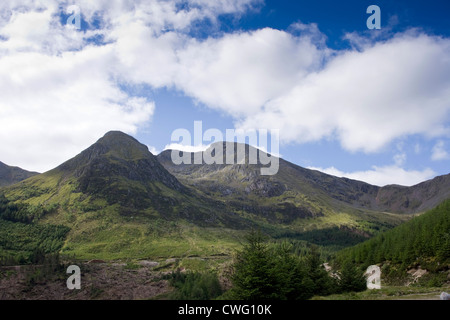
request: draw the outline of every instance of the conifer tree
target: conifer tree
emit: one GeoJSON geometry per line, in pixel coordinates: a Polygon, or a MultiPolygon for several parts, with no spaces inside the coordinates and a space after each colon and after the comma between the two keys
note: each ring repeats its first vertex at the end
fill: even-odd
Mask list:
{"type": "Polygon", "coordinates": [[[234,273],[232,277],[233,286],[233,298],[245,300],[265,300],[274,298],[274,288],[276,284],[274,277],[274,261],[270,253],[264,237],[261,232],[252,231],[247,237],[247,244],[245,244],[243,250],[237,254],[236,261],[234,268],[234,273]]]}
{"type": "Polygon", "coordinates": [[[339,274],[339,288],[341,292],[357,292],[366,290],[367,286],[367,282],[363,272],[357,269],[355,265],[351,261],[347,260],[343,265],[341,270],[339,274]]]}
{"type": "Polygon", "coordinates": [[[329,295],[335,291],[334,284],[331,278],[328,273],[325,269],[320,259],[320,255],[316,246],[313,246],[309,255],[306,262],[307,266],[307,273],[308,277],[312,280],[313,285],[313,291],[315,295],[329,295]]]}

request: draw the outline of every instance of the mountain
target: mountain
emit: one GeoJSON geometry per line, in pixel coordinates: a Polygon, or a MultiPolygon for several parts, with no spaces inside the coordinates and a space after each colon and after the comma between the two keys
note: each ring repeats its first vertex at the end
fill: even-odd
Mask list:
{"type": "Polygon", "coordinates": [[[64,163],[51,172],[50,175],[60,174],[63,180],[75,179],[77,183],[76,191],[85,195],[106,200],[109,205],[119,204],[123,208],[141,210],[151,206],[159,207],[158,198],[167,189],[179,192],[185,191],[183,185],[163,168],[154,156],[149,152],[147,147],[128,135],[118,132],[109,132],[93,145],[74,158],[64,163]]]}
{"type": "Polygon", "coordinates": [[[34,172],[30,172],[17,167],[12,167],[0,162],[0,187],[8,186],[27,179],[38,174],[38,173],[34,172]]]}
{"type": "Polygon", "coordinates": [[[450,198],[450,174],[448,175],[440,176],[428,181],[423,182],[417,185],[410,187],[394,186],[387,186],[379,189],[375,201],[375,208],[379,210],[390,210],[391,212],[408,213],[414,213],[427,211],[437,206],[445,200],[450,198]]]}
{"type": "Polygon", "coordinates": [[[50,171],[22,182],[6,190],[7,197],[15,201],[21,201],[32,204],[48,205],[52,204],[69,208],[76,206],[88,211],[93,211],[112,206],[122,216],[160,216],[170,219],[179,219],[186,218],[196,220],[201,224],[202,220],[207,220],[213,216],[208,209],[202,207],[210,203],[205,204],[163,167],[147,147],[130,136],[121,132],[113,131],[108,133],[94,144],[76,156],[50,171]]]}
{"type": "MultiPolygon", "coordinates": [[[[7,240],[13,236],[18,239],[26,235],[40,233],[29,226],[42,225],[51,225],[53,229],[58,231],[55,237],[60,239],[60,227],[69,228],[62,252],[82,257],[110,259],[129,256],[147,256],[151,253],[168,254],[181,254],[189,250],[190,246],[197,241],[203,242],[198,252],[205,247],[212,251],[210,244],[203,241],[202,236],[208,236],[207,230],[199,237],[197,233],[199,229],[208,227],[245,229],[251,226],[251,222],[234,214],[226,212],[223,204],[213,199],[205,197],[182,184],[160,164],[156,157],[149,152],[147,147],[128,135],[120,132],[109,132],[86,150],[52,170],[3,189],[4,196],[0,208],[0,219],[8,222],[0,226],[0,254],[2,250],[1,238],[5,239],[6,252],[22,252],[20,256],[31,256],[30,246],[25,243],[37,242],[27,236],[16,245],[7,240]]],[[[227,239],[221,242],[236,244],[236,239],[227,239]]],[[[57,248],[57,244],[45,246],[46,250],[57,248]]],[[[218,245],[214,250],[222,250],[218,245]]],[[[231,234],[226,238],[235,236],[231,234]]]]}
{"type": "MultiPolygon", "coordinates": [[[[239,164],[235,165],[208,165],[204,163],[200,165],[175,165],[171,160],[172,150],[167,150],[158,155],[158,159],[165,168],[185,184],[199,189],[206,194],[233,202],[235,198],[254,198],[259,203],[263,203],[272,198],[278,200],[282,199],[292,203],[289,199],[301,196],[301,203],[308,203],[308,208],[305,208],[305,216],[313,217],[321,214],[319,207],[330,207],[335,209],[342,206],[356,210],[397,213],[398,214],[413,214],[423,212],[434,207],[446,199],[450,198],[450,175],[442,176],[422,183],[412,187],[406,187],[393,185],[382,187],[374,186],[366,183],[345,178],[339,178],[317,171],[306,169],[279,158],[279,172],[273,176],[260,176],[259,171],[262,165],[239,164]]],[[[213,144],[207,151],[202,153],[188,154],[192,159],[206,153],[214,152],[215,148],[223,148],[225,155],[227,148],[238,148],[238,144],[228,143],[213,144]]],[[[247,158],[252,147],[245,145],[247,158]]]]}
{"type": "MultiPolygon", "coordinates": [[[[249,229],[258,228],[275,238],[291,238],[325,245],[346,246],[366,239],[379,232],[392,228],[409,219],[409,214],[418,212],[449,196],[448,177],[442,177],[411,188],[395,186],[380,188],[362,182],[339,178],[302,168],[279,158],[279,172],[272,176],[261,176],[262,163],[250,164],[248,155],[256,151],[247,145],[221,143],[211,146],[210,152],[216,151],[215,147],[225,148],[224,155],[238,147],[244,148],[246,157],[240,160],[235,153],[235,165],[174,165],[171,159],[171,151],[166,151],[155,157],[146,146],[124,133],[114,131],[108,133],[83,152],[50,171],[2,189],[0,212],[0,252],[3,238],[6,252],[22,252],[20,256],[31,256],[30,243],[41,243],[34,238],[45,225],[54,240],[44,245],[46,251],[59,250],[65,254],[87,259],[117,259],[130,257],[141,258],[156,256],[222,255],[232,253],[249,229]],[[21,241],[12,244],[8,239],[13,236],[21,241]]],[[[204,154],[186,154],[193,159],[204,154]]]]}
{"type": "MultiPolygon", "coordinates": [[[[278,174],[271,176],[261,176],[262,165],[259,157],[256,165],[249,163],[249,155],[256,150],[251,146],[232,143],[218,143],[211,146],[205,153],[215,155],[216,148],[222,148],[224,158],[228,151],[232,154],[239,148],[244,148],[246,157],[238,162],[235,154],[235,165],[219,164],[185,164],[175,165],[171,158],[173,150],[167,150],[158,155],[158,159],[164,167],[186,186],[208,198],[214,199],[224,204],[229,212],[251,221],[265,232],[277,238],[288,238],[301,239],[323,244],[348,245],[345,239],[357,237],[361,241],[380,231],[389,229],[401,223],[410,217],[374,210],[369,200],[376,197],[377,187],[361,182],[338,178],[315,171],[309,170],[280,159],[278,174]]],[[[187,159],[203,158],[203,153],[181,153],[174,151],[187,159]]],[[[259,156],[268,156],[263,151],[259,156]]]]}

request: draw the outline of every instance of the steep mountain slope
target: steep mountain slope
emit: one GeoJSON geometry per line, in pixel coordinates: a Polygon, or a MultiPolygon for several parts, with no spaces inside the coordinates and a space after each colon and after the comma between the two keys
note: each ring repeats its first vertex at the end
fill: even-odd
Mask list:
{"type": "Polygon", "coordinates": [[[8,186],[27,179],[38,174],[38,173],[34,172],[30,172],[17,167],[12,167],[0,162],[0,187],[8,186]]]}
{"type": "MultiPolygon", "coordinates": [[[[447,177],[413,189],[399,187],[379,188],[361,182],[333,177],[316,171],[307,170],[279,158],[279,172],[273,176],[261,176],[262,164],[249,164],[248,155],[255,150],[245,145],[246,160],[239,161],[236,156],[236,165],[173,165],[170,151],[165,151],[157,157],[153,156],[146,146],[122,132],[109,132],[89,148],[53,170],[2,189],[4,212],[0,212],[0,219],[5,220],[3,234],[8,235],[13,230],[28,230],[32,234],[40,228],[22,227],[10,223],[63,226],[68,230],[61,252],[85,258],[112,259],[128,257],[175,256],[230,253],[249,228],[259,228],[276,238],[295,238],[322,244],[336,244],[338,238],[342,246],[348,245],[347,238],[362,240],[380,231],[389,229],[408,219],[408,215],[395,213],[416,212],[413,208],[423,208],[435,202],[440,197],[448,197],[448,189],[440,190],[448,184],[447,177]],[[419,199],[420,203],[406,205],[403,198],[419,199]],[[415,190],[414,198],[408,190],[415,190]]],[[[235,144],[220,143],[230,151],[235,144]]],[[[45,248],[59,248],[60,244],[50,244],[45,248]]],[[[55,237],[61,239],[59,230],[55,237]]],[[[193,158],[200,154],[188,154],[193,158]]]]}
{"type": "Polygon", "coordinates": [[[109,132],[96,143],[74,158],[66,162],[54,170],[62,175],[62,180],[75,178],[77,182],[76,191],[95,198],[105,199],[109,205],[118,204],[123,208],[140,210],[153,206],[160,206],[158,197],[168,189],[178,192],[184,191],[184,187],[170,174],[164,169],[146,147],[133,138],[120,132],[109,132]]]}
{"type": "MultiPolygon", "coordinates": [[[[76,157],[48,172],[38,175],[2,190],[5,196],[5,212],[0,212],[0,220],[4,218],[9,221],[0,228],[0,240],[3,233],[7,238],[11,237],[11,232],[31,228],[27,226],[11,225],[10,222],[20,224],[64,226],[70,228],[61,252],[79,257],[107,259],[130,257],[146,257],[150,255],[179,255],[193,251],[197,254],[204,249],[222,251],[223,243],[231,243],[225,247],[232,247],[237,243],[232,233],[226,235],[219,245],[211,247],[211,243],[205,241],[202,237],[212,237],[206,229],[199,237],[197,228],[219,227],[243,229],[251,226],[251,222],[232,214],[228,215],[221,203],[205,197],[184,186],[159,163],[146,147],[128,135],[118,132],[110,132],[76,157]],[[12,209],[17,212],[11,215],[12,209]]],[[[8,247],[16,248],[8,242],[8,247]]],[[[33,251],[27,247],[26,252],[33,251]]]]}
{"type": "MultiPolygon", "coordinates": [[[[184,184],[202,192],[207,196],[215,199],[219,199],[234,211],[252,214],[257,219],[263,219],[270,223],[291,223],[299,219],[317,218],[324,215],[325,211],[330,211],[338,207],[338,203],[315,187],[302,182],[303,175],[292,176],[286,169],[286,162],[280,159],[280,169],[277,175],[271,176],[262,176],[260,170],[263,166],[258,159],[258,164],[249,164],[249,154],[252,148],[245,144],[245,158],[238,162],[235,155],[235,165],[219,164],[208,165],[204,164],[187,164],[175,165],[171,159],[171,150],[165,151],[158,156],[159,161],[184,184]],[[320,194],[322,200],[314,196],[320,194]]],[[[226,143],[217,143],[217,147],[224,147],[224,164],[227,150],[237,150],[238,144],[226,143]]],[[[202,153],[188,154],[193,159],[202,153]]]]}
{"type": "Polygon", "coordinates": [[[200,224],[214,218],[214,214],[210,214],[208,203],[197,197],[164,168],[153,155],[149,152],[147,147],[130,136],[120,132],[109,132],[90,147],[78,155],[52,170],[22,182],[5,190],[6,196],[13,201],[22,201],[29,204],[46,206],[55,204],[62,207],[71,209],[75,206],[88,211],[93,211],[107,207],[114,207],[123,216],[145,215],[177,219],[185,218],[195,220],[200,224]]]}
{"type": "Polygon", "coordinates": [[[394,212],[405,213],[423,212],[434,208],[445,200],[450,198],[450,174],[448,175],[440,176],[411,187],[393,186],[387,186],[379,189],[377,194],[375,206],[376,209],[394,212]]]}
{"type": "MultiPolygon", "coordinates": [[[[283,230],[273,231],[280,236],[287,235],[291,236],[309,230],[340,227],[344,230],[367,236],[379,230],[383,230],[397,225],[406,218],[394,214],[386,214],[374,209],[371,205],[371,201],[376,198],[378,188],[362,182],[348,180],[305,169],[279,158],[279,170],[277,174],[272,176],[262,176],[260,170],[263,166],[259,160],[257,165],[249,164],[248,157],[253,148],[245,144],[246,159],[233,165],[220,164],[208,165],[204,163],[191,165],[185,164],[175,165],[171,158],[172,150],[167,150],[158,155],[158,159],[165,168],[180,180],[184,184],[196,190],[200,190],[205,196],[221,200],[230,210],[255,221],[269,230],[275,225],[283,225],[283,230]]],[[[228,143],[219,143],[213,145],[205,152],[214,154],[216,148],[224,148],[223,152],[224,156],[228,150],[237,150],[238,144],[228,143]]],[[[193,154],[187,153],[187,158],[202,157],[199,153],[193,154]]]]}
{"type": "MultiPolygon", "coordinates": [[[[258,173],[261,165],[251,166],[247,164],[235,165],[175,165],[171,160],[171,150],[166,150],[158,156],[158,160],[164,165],[166,169],[186,184],[194,186],[207,194],[213,194],[225,198],[232,199],[231,195],[236,194],[243,196],[256,196],[261,199],[281,196],[293,193],[304,195],[312,201],[313,199],[324,202],[334,207],[341,205],[348,206],[358,210],[366,210],[370,211],[413,214],[429,210],[450,197],[450,175],[442,176],[412,187],[405,187],[392,185],[380,188],[363,182],[331,176],[320,172],[303,168],[279,158],[279,172],[274,176],[262,176],[258,173]]],[[[233,144],[226,143],[223,148],[232,148],[233,144]]],[[[212,145],[209,149],[219,147],[221,143],[212,145]]],[[[252,147],[246,146],[247,156],[252,147]]],[[[199,153],[191,154],[191,158],[198,157],[199,153]]]]}

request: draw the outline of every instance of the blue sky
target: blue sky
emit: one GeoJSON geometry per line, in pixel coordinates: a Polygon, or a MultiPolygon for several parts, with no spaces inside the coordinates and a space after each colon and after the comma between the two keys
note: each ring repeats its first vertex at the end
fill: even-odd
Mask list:
{"type": "Polygon", "coordinates": [[[0,81],[0,140],[0,161],[32,170],[45,171],[80,152],[109,130],[121,130],[133,135],[156,153],[172,144],[171,135],[175,129],[184,128],[193,131],[194,121],[202,121],[204,129],[259,128],[280,129],[281,141],[280,153],[285,159],[302,166],[379,185],[392,184],[412,185],[436,176],[450,173],[450,20],[448,16],[450,5],[447,1],[300,1],[220,0],[124,1],[81,1],[5,1],[0,6],[0,81]],[[373,3],[381,8],[381,30],[368,30],[366,8],[373,3]],[[64,23],[72,13],[71,4],[81,11],[82,29],[78,30],[64,23]]]}
{"type": "MultiPolygon", "coordinates": [[[[255,30],[268,27],[287,31],[292,24],[298,21],[305,23],[317,23],[319,28],[327,37],[327,46],[337,50],[349,49],[349,43],[343,39],[346,32],[375,32],[367,30],[366,21],[369,16],[365,11],[374,1],[277,1],[268,1],[258,10],[238,18],[226,16],[221,19],[221,31],[226,32],[236,32],[236,30],[255,30]]],[[[406,170],[423,170],[431,167],[438,175],[450,173],[450,161],[432,161],[430,157],[434,146],[433,141],[419,136],[410,136],[397,139],[381,151],[371,154],[360,152],[350,153],[344,150],[335,141],[322,140],[317,142],[302,144],[291,143],[281,146],[280,152],[285,159],[302,166],[324,168],[334,167],[345,172],[364,171],[369,170],[374,166],[388,166],[394,164],[393,157],[403,151],[408,159],[403,166],[406,170]]],[[[192,130],[194,120],[203,120],[205,128],[218,128],[223,130],[234,127],[233,119],[222,113],[212,111],[202,105],[198,105],[181,93],[173,90],[163,90],[153,93],[154,100],[162,107],[156,111],[152,124],[148,131],[139,133],[138,138],[161,151],[167,144],[167,140],[161,139],[158,133],[165,132],[168,138],[175,128],[186,128],[192,130]],[[173,113],[180,115],[174,119],[173,113]]],[[[450,7],[445,1],[378,1],[382,14],[382,28],[391,30],[388,32],[400,32],[413,28],[420,28],[432,34],[448,37],[450,33],[450,21],[444,7],[450,7]]]]}

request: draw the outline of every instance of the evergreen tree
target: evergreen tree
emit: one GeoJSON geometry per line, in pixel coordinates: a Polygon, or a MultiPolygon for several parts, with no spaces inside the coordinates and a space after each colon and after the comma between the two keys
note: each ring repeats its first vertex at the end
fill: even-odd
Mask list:
{"type": "Polygon", "coordinates": [[[314,292],[313,290],[314,284],[308,275],[303,261],[299,257],[292,254],[292,246],[284,241],[280,247],[275,250],[277,254],[274,266],[274,275],[277,280],[276,283],[276,298],[282,300],[303,300],[311,298],[314,292]]]}
{"type": "Polygon", "coordinates": [[[237,254],[236,261],[234,268],[234,273],[232,277],[233,286],[233,298],[245,300],[261,300],[274,299],[276,294],[274,289],[280,286],[276,282],[274,271],[274,261],[273,257],[270,253],[264,236],[259,232],[252,231],[247,238],[247,242],[242,251],[237,254]]]}
{"type": "Polygon", "coordinates": [[[450,233],[447,233],[442,236],[444,238],[441,240],[441,244],[437,246],[437,254],[438,258],[442,261],[447,261],[445,260],[450,259],[450,233]]]}
{"type": "Polygon", "coordinates": [[[309,255],[306,262],[307,273],[308,277],[312,280],[313,285],[313,291],[315,295],[327,295],[331,294],[335,292],[334,283],[332,279],[327,272],[324,267],[320,258],[317,246],[313,246],[309,255]]]}
{"type": "Polygon", "coordinates": [[[363,291],[367,289],[367,281],[364,275],[364,273],[357,269],[355,265],[351,261],[347,260],[343,265],[341,270],[339,274],[339,290],[342,292],[356,292],[363,291]]]}
{"type": "Polygon", "coordinates": [[[332,292],[332,280],[321,264],[320,255],[316,247],[306,258],[297,256],[292,253],[292,246],[286,242],[278,246],[270,248],[266,242],[266,238],[263,237],[260,232],[252,232],[247,238],[247,242],[242,251],[237,254],[234,270],[232,278],[233,288],[231,291],[231,297],[235,299],[250,300],[302,300],[311,298],[314,295],[325,295],[332,292]]]}

